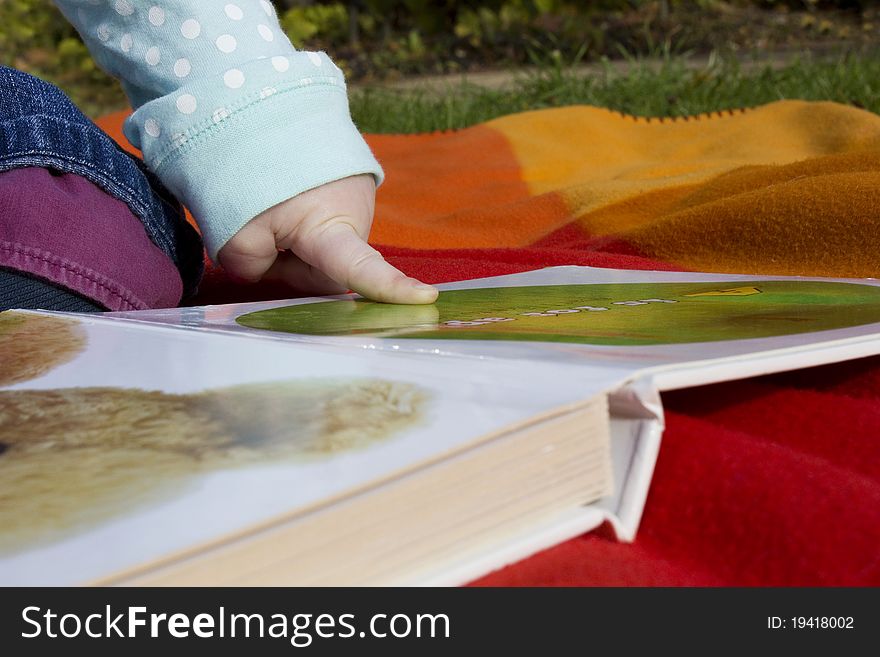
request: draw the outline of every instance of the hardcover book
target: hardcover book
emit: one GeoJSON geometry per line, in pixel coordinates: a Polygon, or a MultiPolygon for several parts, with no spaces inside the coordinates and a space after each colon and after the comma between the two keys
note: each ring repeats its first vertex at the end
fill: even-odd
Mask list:
{"type": "Polygon", "coordinates": [[[125,313],[83,314],[13,311],[0,316],[0,584],[92,584],[179,585],[457,585],[606,522],[622,541],[635,538],[663,430],[661,391],[880,353],[880,290],[876,281],[612,270],[557,266],[533,272],[446,284],[433,306],[394,306],[346,296],[125,313]]]}

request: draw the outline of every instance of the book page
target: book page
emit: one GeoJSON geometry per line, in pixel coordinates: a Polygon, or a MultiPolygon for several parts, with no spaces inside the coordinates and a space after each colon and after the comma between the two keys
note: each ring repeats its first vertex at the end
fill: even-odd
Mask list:
{"type": "Polygon", "coordinates": [[[615,270],[584,267],[554,267],[531,272],[440,285],[441,297],[431,306],[403,306],[382,304],[350,296],[114,314],[122,318],[298,341],[354,345],[375,349],[507,359],[529,359],[617,369],[625,376],[652,375],[663,389],[822,363],[880,352],[880,287],[875,279],[862,280],[615,270]]]}
{"type": "Polygon", "coordinates": [[[462,450],[507,430],[566,409],[619,384],[610,371],[535,364],[526,370],[517,362],[473,360],[263,340],[130,323],[94,316],[12,312],[0,314],[0,494],[0,582],[6,585],[74,584],[95,580],[284,516],[316,508],[462,450]]]}

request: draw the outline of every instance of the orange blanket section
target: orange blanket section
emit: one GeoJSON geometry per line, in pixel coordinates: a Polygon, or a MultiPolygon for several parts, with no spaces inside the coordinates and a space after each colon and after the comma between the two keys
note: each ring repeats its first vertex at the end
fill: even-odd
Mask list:
{"type": "MultiPolygon", "coordinates": [[[[416,135],[368,135],[368,140],[386,171],[387,180],[379,192],[371,241],[381,246],[408,249],[472,249],[521,248],[541,244],[601,250],[613,242],[616,250],[690,270],[863,277],[877,274],[880,209],[880,116],[836,103],[787,100],[755,108],[670,120],[637,118],[594,107],[578,106],[513,114],[464,130],[416,135]]],[[[121,126],[125,112],[98,121],[102,127],[123,144],[121,126]]]]}

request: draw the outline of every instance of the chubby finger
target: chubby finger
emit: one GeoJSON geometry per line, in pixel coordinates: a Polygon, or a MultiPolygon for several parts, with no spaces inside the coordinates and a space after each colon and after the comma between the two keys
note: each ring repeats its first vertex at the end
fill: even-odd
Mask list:
{"type": "Polygon", "coordinates": [[[381,254],[366,243],[350,224],[341,222],[328,225],[312,232],[307,239],[293,249],[305,261],[315,266],[337,282],[366,297],[382,302],[408,304],[424,304],[433,303],[438,295],[437,289],[407,276],[385,261],[381,254]]]}
{"type": "Polygon", "coordinates": [[[336,295],[348,292],[348,288],[338,283],[319,270],[289,251],[278,253],[277,258],[264,276],[265,280],[281,281],[290,287],[294,293],[306,295],[336,295]]]}

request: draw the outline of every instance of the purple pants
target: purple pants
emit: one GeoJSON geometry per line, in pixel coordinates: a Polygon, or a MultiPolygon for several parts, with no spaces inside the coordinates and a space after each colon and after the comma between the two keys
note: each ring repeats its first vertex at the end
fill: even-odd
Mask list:
{"type": "Polygon", "coordinates": [[[127,310],[174,306],[195,293],[203,268],[203,249],[196,231],[186,222],[181,206],[143,164],[123,151],[56,87],[18,70],[0,66],[0,311],[10,308],[39,308],[65,310],[127,310]]]}
{"type": "Polygon", "coordinates": [[[149,239],[141,222],[126,205],[78,175],[56,173],[44,168],[18,168],[0,174],[0,267],[17,274],[58,286],[109,310],[128,310],[176,306],[182,298],[182,284],[180,273],[170,258],[149,239]]]}

